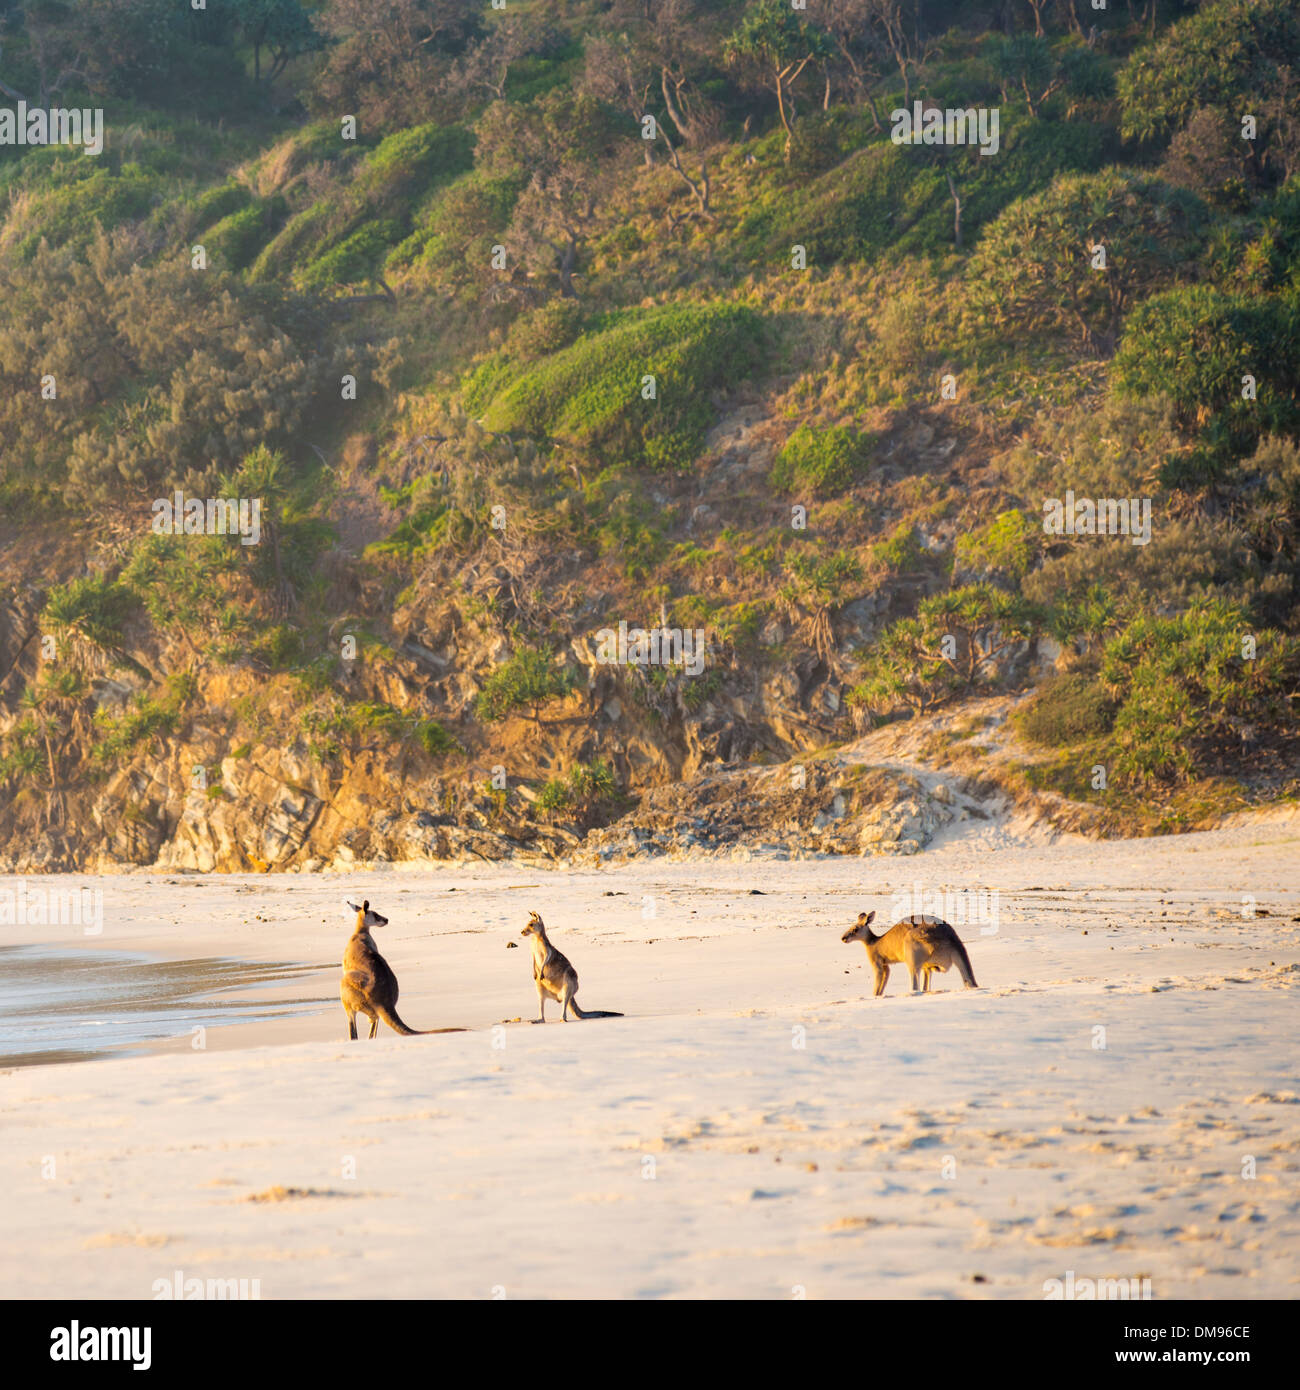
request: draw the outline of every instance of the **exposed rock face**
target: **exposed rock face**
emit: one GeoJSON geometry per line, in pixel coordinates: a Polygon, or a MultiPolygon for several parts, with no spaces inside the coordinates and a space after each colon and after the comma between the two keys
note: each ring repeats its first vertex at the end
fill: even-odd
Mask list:
{"type": "MultiPolygon", "coordinates": [[[[564,657],[577,679],[576,691],[537,719],[522,715],[488,726],[476,718],[474,704],[484,675],[509,653],[499,628],[454,621],[449,608],[429,599],[404,612],[388,652],[332,671],[330,691],[345,691],[349,710],[375,707],[444,725],[455,745],[431,756],[411,737],[384,731],[332,733],[302,716],[314,696],[287,676],[271,676],[250,664],[214,665],[189,648],[141,637],[116,658],[94,651],[84,668],[93,686],[89,706],[53,761],[65,783],[51,789],[49,771],[9,781],[17,790],[0,809],[0,872],[110,871],[137,866],[176,872],[276,872],[387,863],[516,858],[604,865],[634,854],[910,854],[955,818],[979,813],[975,801],[947,788],[928,788],[908,773],[810,752],[854,738],[836,658],[797,648],[790,662],[733,662],[726,679],[698,687],[685,675],[600,665],[585,632],[572,637],[564,657]],[[194,690],[177,713],[101,764],[92,755],[103,735],[91,714],[118,725],[176,671],[188,671],[194,690]],[[542,812],[536,787],[599,759],[611,766],[624,797],[590,815],[542,812]]],[[[39,596],[14,589],[0,601],[0,733],[20,719],[19,699],[40,668],[39,596]]],[[[866,601],[844,621],[848,634],[869,627],[879,616],[866,601]]],[[[767,635],[775,642],[790,638],[789,620],[771,618],[767,635]]]]}
{"type": "MultiPolygon", "coordinates": [[[[85,821],[52,828],[0,850],[0,872],[41,872],[76,869],[99,872],[140,865],[175,872],[315,870],[385,863],[521,858],[597,866],[649,853],[680,857],[706,855],[911,854],[922,848],[939,828],[965,816],[985,814],[974,799],[940,784],[928,790],[910,773],[828,758],[754,766],[713,764],[683,780],[649,789],[621,819],[582,834],[577,827],[537,823],[530,789],[465,799],[462,782],[410,774],[393,755],[362,755],[337,778],[302,749],[256,745],[222,756],[215,737],[142,755],[99,787],[85,821]]],[[[705,762],[710,738],[719,748],[748,747],[742,724],[710,729],[707,719],[691,735],[692,761],[705,762]]]]}
{"type": "MultiPolygon", "coordinates": [[[[446,790],[437,780],[403,781],[389,760],[373,756],[356,762],[338,782],[299,751],[256,746],[241,754],[212,761],[210,745],[184,745],[162,762],[151,758],[114,778],[93,805],[92,816],[103,837],[94,855],[76,865],[106,872],[123,865],[148,865],[170,871],[276,871],[389,862],[470,859],[499,860],[527,850],[554,858],[577,843],[577,837],[558,827],[539,827],[514,816],[500,817],[500,825],[489,827],[487,815],[472,807],[460,807],[457,815],[436,809],[447,802],[446,790]],[[195,768],[217,773],[205,788],[193,785],[195,768]],[[123,801],[133,809],[128,817],[118,814],[123,801]]],[[[0,856],[0,866],[23,872],[38,866],[0,856]]],[[[46,868],[73,867],[70,862],[49,862],[46,868]]],[[[67,860],[55,851],[51,860],[67,860]]]]}
{"type": "Polygon", "coordinates": [[[35,674],[39,663],[39,615],[41,604],[39,596],[31,592],[0,590],[0,709],[14,707],[27,684],[35,674]]]}
{"type": "Polygon", "coordinates": [[[650,852],[689,858],[724,851],[742,859],[757,851],[794,858],[819,854],[914,854],[928,843],[938,829],[959,819],[982,818],[987,814],[978,798],[940,783],[928,790],[917,777],[905,771],[854,763],[839,757],[805,764],[794,762],[770,768],[725,768],[703,774],[690,783],[655,789],[646,795],[638,808],[611,826],[590,832],[573,858],[580,865],[617,862],[650,852]]]}

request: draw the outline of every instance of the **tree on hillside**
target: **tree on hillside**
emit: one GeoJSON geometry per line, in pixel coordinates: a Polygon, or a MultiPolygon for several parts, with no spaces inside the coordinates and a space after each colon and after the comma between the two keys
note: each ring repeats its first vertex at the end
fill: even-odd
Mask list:
{"type": "MultiPolygon", "coordinates": [[[[710,71],[714,49],[709,46],[712,16],[695,0],[616,0],[601,31],[587,36],[583,88],[602,102],[628,112],[634,136],[644,136],[647,118],[653,118],[652,139],[640,141],[644,163],[653,164],[656,149],[665,149],[669,165],[688,188],[696,204],[691,214],[712,222],[710,157],[705,150],[720,137],[721,119],[716,106],[702,98],[697,81],[710,71]],[[688,171],[687,160],[698,165],[698,173],[688,171]],[[683,158],[688,147],[698,153],[683,158]]],[[[675,227],[684,219],[670,212],[668,217],[675,227]]]]}
{"type": "Polygon", "coordinates": [[[562,295],[577,298],[573,282],[583,244],[591,234],[602,195],[601,160],[610,153],[615,133],[604,107],[590,94],[556,90],[524,106],[499,101],[490,106],[478,128],[477,163],[496,177],[518,172],[529,179],[516,205],[506,243],[512,255],[534,270],[555,274],[562,295]]]}
{"type": "Polygon", "coordinates": [[[863,580],[862,564],[851,554],[841,551],[822,558],[807,554],[795,555],[789,565],[790,578],[782,587],[780,595],[793,617],[800,608],[807,613],[804,632],[816,648],[819,659],[829,662],[836,645],[834,625],[835,615],[863,580]]]}
{"type": "Polygon", "coordinates": [[[1294,433],[1300,423],[1300,305],[1279,297],[1226,294],[1208,286],[1190,286],[1152,296],[1133,311],[1115,360],[1114,383],[1116,390],[1130,396],[1162,396],[1171,399],[1181,428],[1200,437],[1200,446],[1168,481],[1175,484],[1202,483],[1216,478],[1230,458],[1251,448],[1263,433],[1294,433]],[[1254,395],[1244,400],[1242,383],[1248,376],[1255,381],[1254,395]]]}
{"type": "Polygon", "coordinates": [[[871,111],[874,131],[881,132],[883,125],[876,98],[876,89],[882,79],[889,55],[889,47],[880,25],[882,8],[878,0],[811,0],[809,14],[826,31],[834,48],[839,70],[858,102],[865,101],[871,111]]]}
{"type": "Polygon", "coordinates": [[[1063,90],[1072,98],[1067,117],[1079,100],[1104,97],[1110,89],[1110,75],[1104,63],[1087,44],[1070,39],[1053,47],[1046,38],[1021,33],[1006,37],[994,36],[986,46],[985,51],[998,84],[1002,102],[1007,105],[1016,94],[1023,95],[1031,116],[1040,117],[1044,104],[1052,95],[1063,90]]]}
{"type": "Polygon", "coordinates": [[[481,7],[467,5],[464,0],[328,0],[317,21],[333,44],[312,92],[316,109],[333,115],[345,112],[406,127],[437,114],[446,97],[445,85],[454,61],[482,31],[481,7]]]}
{"type": "MultiPolygon", "coordinates": [[[[14,100],[27,100],[44,108],[56,103],[59,95],[80,89],[97,96],[138,92],[165,70],[182,35],[174,6],[167,0],[95,0],[94,4],[79,4],[66,0],[27,0],[21,10],[20,31],[25,39],[29,66],[36,74],[36,88],[32,91],[19,91],[15,77],[5,82],[7,64],[0,65],[0,92],[14,100]]],[[[10,44],[10,62],[19,49],[10,44]]]]}
{"type": "Polygon", "coordinates": [[[713,101],[706,99],[701,89],[718,75],[719,51],[737,7],[712,0],[602,0],[600,18],[588,42],[599,40],[630,52],[639,83],[647,72],[676,131],[675,144],[697,148],[714,142],[720,134],[720,115],[713,101]]]}
{"type": "Polygon", "coordinates": [[[1043,193],[1016,201],[985,230],[969,269],[974,290],[997,323],[1027,326],[1073,327],[1087,351],[1110,352],[1116,343],[1124,315],[1139,298],[1175,282],[1200,253],[1206,210],[1199,198],[1150,176],[1111,168],[1097,173],[1060,177],[1043,193]]]}
{"type": "Polygon", "coordinates": [[[916,617],[893,623],[865,657],[861,680],[850,693],[849,702],[883,715],[901,703],[921,714],[958,694],[993,681],[999,657],[1030,638],[1041,627],[1042,613],[1024,599],[982,582],[923,599],[916,617]]]}
{"type": "Polygon", "coordinates": [[[274,81],[293,58],[320,48],[322,40],[301,0],[234,0],[234,20],[242,37],[253,47],[255,82],[262,79],[262,51],[268,51],[272,61],[267,76],[268,81],[274,81]]]}
{"type": "Polygon", "coordinates": [[[1167,135],[1185,126],[1198,109],[1209,107],[1223,111],[1239,128],[1243,116],[1253,113],[1258,119],[1257,139],[1249,147],[1274,157],[1280,140],[1291,148],[1290,165],[1294,167],[1297,134],[1295,116],[1296,73],[1300,71],[1300,13],[1292,0],[1212,0],[1194,14],[1178,21],[1156,42],[1136,50],[1116,77],[1125,136],[1146,139],[1167,135]]]}
{"type": "Polygon", "coordinates": [[[697,203],[696,213],[707,221],[714,220],[710,207],[711,182],[707,156],[701,156],[698,177],[690,174],[658,108],[661,87],[667,84],[666,69],[656,67],[655,56],[647,45],[633,43],[625,34],[615,38],[589,36],[585,50],[584,89],[599,100],[615,108],[621,107],[631,118],[630,129],[639,140],[645,165],[653,165],[655,148],[662,144],[667,151],[669,164],[691,191],[697,203]],[[652,138],[644,138],[647,127],[652,133],[652,138]]]}
{"type": "MultiPolygon", "coordinates": [[[[921,21],[921,0],[863,0],[855,6],[862,24],[869,25],[877,41],[892,58],[903,84],[904,105],[910,105],[912,98],[912,83],[917,72],[932,54],[933,46],[923,33],[921,21]]],[[[854,6],[854,0],[849,0],[850,7],[854,6]]]]}
{"type": "MultiPolygon", "coordinates": [[[[656,75],[651,56],[644,47],[635,44],[624,34],[615,38],[598,35],[587,36],[584,54],[583,88],[598,100],[616,108],[622,108],[630,116],[634,135],[641,139],[643,125],[647,117],[655,114],[656,75]]],[[[642,138],[644,163],[653,163],[654,142],[642,138]]]]}
{"type": "Polygon", "coordinates": [[[496,722],[525,710],[534,723],[540,723],[540,709],[552,700],[563,698],[571,692],[576,682],[574,671],[558,666],[550,653],[535,648],[521,648],[507,661],[494,669],[484,682],[476,702],[476,712],[484,722],[496,722]]]}
{"type": "Polygon", "coordinates": [[[505,101],[507,83],[512,68],[522,60],[544,48],[553,37],[551,31],[528,16],[507,15],[496,22],[480,41],[468,45],[463,55],[453,63],[446,80],[446,91],[449,99],[476,105],[485,98],[505,101]]]}
{"type": "Polygon", "coordinates": [[[760,0],[746,14],[725,44],[724,50],[729,62],[751,73],[760,84],[774,93],[785,138],[785,156],[789,159],[795,115],[793,88],[810,63],[828,57],[832,50],[829,38],[822,30],[811,24],[783,0],[760,0]]]}

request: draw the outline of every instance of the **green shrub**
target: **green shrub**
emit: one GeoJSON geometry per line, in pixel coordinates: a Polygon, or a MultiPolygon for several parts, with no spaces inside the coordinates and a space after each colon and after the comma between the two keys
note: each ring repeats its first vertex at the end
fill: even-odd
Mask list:
{"type": "Polygon", "coordinates": [[[397,525],[386,538],[367,547],[367,553],[394,555],[410,561],[439,544],[448,533],[453,514],[447,503],[431,502],[415,509],[397,525]]]}
{"type": "Polygon", "coordinates": [[[493,178],[478,170],[458,178],[428,201],[416,216],[414,231],[391,253],[389,267],[419,269],[442,281],[460,285],[491,277],[491,253],[511,219],[525,179],[514,174],[493,178]]]}
{"type": "Polygon", "coordinates": [[[1218,475],[1230,459],[1247,451],[1266,433],[1288,434],[1300,424],[1300,300],[1227,294],[1202,285],[1156,295],[1133,311],[1114,364],[1113,388],[1124,396],[1164,396],[1172,400],[1179,426],[1198,437],[1199,446],[1190,457],[1165,470],[1165,482],[1175,485],[1203,482],[1218,475]],[[1255,379],[1257,400],[1242,399],[1243,379],[1248,375],[1255,379]]]}
{"type": "Polygon", "coordinates": [[[275,671],[283,670],[298,664],[303,658],[305,645],[302,633],[288,625],[280,624],[270,628],[254,643],[253,652],[275,671]]]}
{"type": "MultiPolygon", "coordinates": [[[[156,627],[163,631],[176,625],[192,635],[212,629],[214,618],[222,612],[229,592],[228,584],[239,563],[237,553],[218,536],[149,535],[136,545],[121,575],[122,581],[142,601],[156,627]]],[[[237,629],[243,630],[248,624],[239,622],[237,629]]]]}
{"type": "Polygon", "coordinates": [[[1274,87],[1278,66],[1300,64],[1300,19],[1291,0],[1213,0],[1169,28],[1156,42],[1138,48],[1118,74],[1117,83],[1125,135],[1145,139],[1179,129],[1199,107],[1217,107],[1234,113],[1255,110],[1263,93],[1274,87]]]}
{"type": "Polygon", "coordinates": [[[1037,744],[1054,748],[1067,746],[1100,736],[1110,731],[1116,711],[1095,676],[1074,673],[1053,678],[1044,684],[1017,717],[1017,725],[1024,735],[1037,744]]]}
{"type": "Polygon", "coordinates": [[[568,694],[576,682],[574,672],[557,666],[551,653],[538,649],[522,648],[488,675],[477,698],[476,709],[480,719],[490,723],[502,720],[517,712],[526,711],[535,722],[539,722],[540,709],[544,704],[568,694]]]}
{"type": "Polygon", "coordinates": [[[367,157],[357,175],[351,195],[365,202],[367,207],[392,211],[418,202],[472,167],[474,142],[472,134],[462,126],[441,124],[435,122],[409,128],[386,137],[367,157]]]}
{"type": "Polygon", "coordinates": [[[1300,677],[1300,642],[1273,630],[1260,631],[1243,609],[1217,599],[1201,599],[1176,617],[1139,616],[1105,646],[1098,681],[1117,711],[1114,722],[1117,772],[1138,782],[1185,778],[1202,769],[1206,752],[1218,744],[1236,741],[1235,734],[1242,722],[1290,730],[1293,722],[1289,701],[1300,677]],[[1256,654],[1248,659],[1242,644],[1248,636],[1256,643],[1256,654]]]}
{"type": "Polygon", "coordinates": [[[549,779],[541,788],[536,803],[538,811],[549,819],[568,819],[589,824],[616,806],[619,798],[619,787],[613,770],[605,760],[599,759],[592,763],[575,765],[565,777],[549,779]]]}
{"type": "Polygon", "coordinates": [[[238,182],[228,182],[206,190],[195,198],[191,206],[195,227],[201,231],[221,223],[249,206],[253,201],[253,196],[248,186],[238,182]]]}
{"type": "Polygon", "coordinates": [[[158,736],[172,734],[178,722],[176,712],[146,696],[137,698],[133,707],[116,720],[102,711],[97,711],[94,721],[97,735],[92,756],[101,766],[114,764],[144,741],[158,736]]]}
{"type": "Polygon", "coordinates": [[[254,280],[292,275],[307,289],[381,279],[387,257],[411,235],[415,209],[439,188],[467,171],[472,165],[472,137],[463,127],[426,124],[395,132],[350,167],[348,183],[299,212],[266,247],[251,270],[254,280]]]}
{"type": "Polygon", "coordinates": [[[993,682],[997,675],[997,658],[1034,634],[1043,619],[1034,605],[985,583],[969,585],[927,598],[919,606],[917,616],[890,625],[864,657],[861,679],[848,694],[849,703],[883,715],[902,703],[921,713],[961,693],[993,682]]]}
{"type": "Polygon", "coordinates": [[[98,574],[70,581],[67,585],[56,586],[50,590],[42,615],[44,622],[56,631],[71,632],[97,647],[111,649],[120,645],[126,620],[138,602],[128,585],[98,574]]]}
{"type": "Polygon", "coordinates": [[[254,281],[273,279],[278,276],[291,274],[296,267],[306,263],[326,249],[331,240],[331,232],[338,220],[338,209],[327,200],[313,204],[292,216],[260,253],[250,270],[249,278],[254,281]]]}
{"type": "Polygon", "coordinates": [[[872,458],[872,440],[851,429],[838,426],[820,430],[802,424],[790,436],[778,455],[770,476],[772,486],[786,492],[805,487],[815,496],[822,497],[845,491],[867,472],[872,458]]]}
{"type": "Polygon", "coordinates": [[[176,731],[182,715],[197,696],[197,681],[192,672],[182,671],[168,677],[161,692],[156,696],[138,693],[124,712],[116,717],[101,709],[96,711],[93,722],[96,735],[91,757],[102,766],[110,766],[119,762],[145,741],[170,735],[176,731]]]}
{"type": "Polygon", "coordinates": [[[954,548],[957,563],[969,570],[996,570],[1018,580],[1024,577],[1042,548],[1043,529],[1041,519],[1024,510],[1013,509],[1002,513],[994,520],[972,534],[959,537],[954,548]]]}
{"type": "Polygon", "coordinates": [[[523,360],[531,360],[557,352],[570,345],[580,333],[583,317],[581,306],[574,300],[560,298],[523,315],[512,325],[506,346],[512,355],[523,360]]]}
{"type": "Polygon", "coordinates": [[[821,557],[807,554],[795,554],[789,563],[789,570],[795,581],[795,590],[825,606],[837,607],[844,602],[849,591],[863,579],[863,570],[860,561],[851,553],[839,551],[821,557]]]}
{"type": "Polygon", "coordinates": [[[204,236],[204,243],[213,262],[226,269],[240,272],[251,265],[274,232],[284,213],[284,200],[277,198],[249,204],[216,223],[204,236]]]}
{"type": "Polygon", "coordinates": [[[437,757],[454,747],[454,739],[437,720],[427,719],[418,721],[414,729],[414,735],[420,746],[429,757],[437,757]]]}
{"type": "Polygon", "coordinates": [[[401,238],[400,224],[390,219],[377,219],[369,221],[310,262],[296,274],[296,282],[305,289],[324,290],[334,287],[382,281],[384,263],[390,249],[401,238]]]}
{"type": "Polygon", "coordinates": [[[895,529],[888,538],[872,546],[871,555],[874,563],[895,574],[913,573],[923,565],[927,553],[921,543],[917,528],[909,522],[903,520],[895,529]]]}
{"type": "Polygon", "coordinates": [[[163,185],[159,178],[134,164],[123,165],[120,169],[95,168],[92,161],[86,161],[92,166],[89,174],[40,195],[22,219],[32,229],[20,244],[20,254],[27,258],[34,254],[39,243],[44,240],[52,247],[67,247],[79,253],[84,252],[101,229],[106,231],[145,219],[162,195],[163,185]]]}
{"type": "MultiPolygon", "coordinates": [[[[742,222],[738,234],[756,259],[780,255],[787,266],[790,245],[805,244],[811,265],[872,259],[885,252],[892,257],[949,252],[953,247],[953,203],[942,168],[919,149],[876,139],[824,175],[801,184],[796,198],[782,185],[759,197],[742,222]]],[[[1108,154],[1105,130],[1089,123],[1022,118],[1001,122],[999,155],[974,158],[961,166],[962,223],[966,244],[1011,203],[1044,188],[1055,175],[1098,169],[1108,154]]],[[[969,105],[965,95],[953,105],[969,105]]]]}

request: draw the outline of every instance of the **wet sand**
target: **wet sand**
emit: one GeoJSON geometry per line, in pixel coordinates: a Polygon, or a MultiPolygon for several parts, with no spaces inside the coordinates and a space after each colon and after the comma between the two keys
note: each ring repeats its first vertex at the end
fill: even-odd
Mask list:
{"type": "Polygon", "coordinates": [[[223,958],[170,959],[108,949],[0,945],[0,1069],[101,1059],[144,1052],[152,1045],[184,1038],[191,1047],[211,1028],[282,1019],[336,1002],[330,997],[287,999],[269,991],[272,986],[323,972],[315,967],[286,962],[253,963],[223,958]]]}

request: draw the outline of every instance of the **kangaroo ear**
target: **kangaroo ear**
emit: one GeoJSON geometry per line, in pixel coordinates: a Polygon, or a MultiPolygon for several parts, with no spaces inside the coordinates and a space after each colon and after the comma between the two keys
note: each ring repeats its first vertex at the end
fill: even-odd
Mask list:
{"type": "Polygon", "coordinates": [[[369,900],[363,900],[362,911],[369,911],[369,900]]]}
{"type": "Polygon", "coordinates": [[[345,906],[354,912],[363,910],[354,903],[345,899],[345,906]]]}
{"type": "Polygon", "coordinates": [[[864,925],[869,925],[874,919],[877,914],[873,911],[865,915],[864,925]]]}

